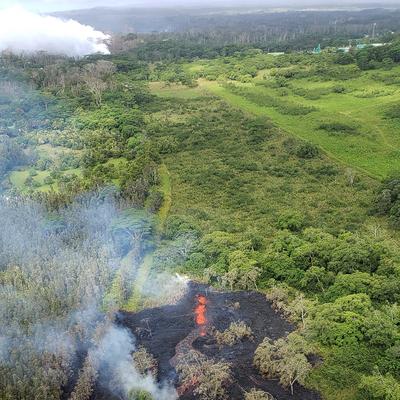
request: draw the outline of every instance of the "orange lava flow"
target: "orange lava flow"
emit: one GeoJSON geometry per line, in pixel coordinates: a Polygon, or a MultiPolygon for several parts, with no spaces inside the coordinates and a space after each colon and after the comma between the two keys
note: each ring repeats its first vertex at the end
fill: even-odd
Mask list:
{"type": "MultiPolygon", "coordinates": [[[[206,297],[202,295],[198,295],[197,298],[197,304],[194,310],[196,324],[202,327],[207,324],[206,311],[207,299],[206,297]]],[[[204,336],[205,334],[205,330],[202,330],[200,335],[204,336]]]]}

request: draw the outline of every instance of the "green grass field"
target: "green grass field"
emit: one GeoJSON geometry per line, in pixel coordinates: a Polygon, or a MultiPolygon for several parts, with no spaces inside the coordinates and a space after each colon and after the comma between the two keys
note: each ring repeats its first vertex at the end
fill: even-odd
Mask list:
{"type": "Polygon", "coordinates": [[[191,98],[200,97],[201,93],[199,92],[198,88],[189,88],[182,85],[174,84],[168,84],[161,82],[150,82],[150,88],[153,93],[161,97],[170,97],[183,99],[187,99],[191,98]]]}
{"type": "MultiPolygon", "coordinates": [[[[30,174],[30,170],[26,169],[12,171],[9,176],[9,180],[13,187],[19,190],[23,193],[27,192],[30,188],[26,184],[26,180],[30,174]]],[[[32,177],[34,184],[33,188],[37,191],[46,192],[52,190],[58,191],[58,183],[47,184],[43,181],[50,175],[50,171],[44,170],[46,171],[36,171],[36,175],[32,177]]],[[[70,169],[63,171],[63,175],[73,175],[82,176],[82,171],[77,168],[75,169],[70,169]]]]}
{"type": "MultiPolygon", "coordinates": [[[[291,134],[320,146],[330,157],[356,169],[361,170],[373,177],[380,179],[400,170],[400,147],[399,122],[385,118],[385,111],[390,105],[400,102],[400,89],[395,85],[389,85],[376,79],[376,74],[385,77],[386,71],[364,72],[358,77],[344,81],[333,80],[323,81],[313,81],[309,78],[290,79],[287,87],[282,88],[274,86],[274,78],[264,71],[249,83],[231,82],[233,91],[221,81],[199,80],[200,87],[222,98],[235,107],[258,116],[267,116],[280,128],[291,134]],[[320,129],[321,125],[339,123],[357,128],[355,134],[345,134],[338,132],[334,134],[320,129]],[[284,107],[312,107],[314,111],[301,115],[292,115],[267,102],[270,97],[284,107]],[[344,93],[337,93],[333,90],[338,86],[344,87],[344,93]]],[[[397,67],[391,74],[400,72],[397,67]]]]}
{"type": "MultiPolygon", "coordinates": [[[[30,190],[45,192],[52,190],[59,191],[59,184],[55,178],[51,184],[45,181],[51,174],[50,169],[41,170],[34,167],[31,168],[27,166],[22,166],[15,169],[9,173],[8,178],[11,185],[22,193],[26,193],[30,190]],[[33,171],[32,180],[32,185],[28,186],[26,181],[29,176],[33,171]]],[[[63,146],[54,146],[47,143],[35,146],[35,147],[39,160],[51,160],[55,166],[59,164],[63,156],[71,154],[73,155],[77,155],[81,152],[78,150],[73,150],[63,146]]],[[[82,170],[79,168],[60,169],[61,176],[67,176],[71,175],[82,176],[82,170]]]]}

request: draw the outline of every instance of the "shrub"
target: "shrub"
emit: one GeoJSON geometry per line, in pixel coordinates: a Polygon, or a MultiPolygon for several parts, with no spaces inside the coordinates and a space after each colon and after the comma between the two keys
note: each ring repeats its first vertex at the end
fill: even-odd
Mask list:
{"type": "Polygon", "coordinates": [[[147,205],[150,212],[156,212],[160,209],[162,205],[164,200],[164,196],[162,192],[158,191],[155,191],[151,192],[147,200],[147,205]]]}
{"type": "Polygon", "coordinates": [[[131,390],[128,395],[128,400],[154,400],[152,395],[148,392],[144,390],[139,390],[133,389],[135,390],[131,390]]]}
{"type": "Polygon", "coordinates": [[[365,376],[361,379],[361,383],[359,385],[359,391],[358,395],[360,400],[396,400],[400,399],[400,385],[393,376],[388,374],[384,376],[378,373],[372,376],[365,376]]]}
{"type": "Polygon", "coordinates": [[[54,183],[54,181],[50,176],[46,176],[44,179],[44,184],[49,185],[50,185],[54,183]]]}
{"type": "Polygon", "coordinates": [[[323,123],[319,125],[318,129],[327,131],[329,133],[333,135],[354,135],[359,133],[356,127],[344,123],[338,122],[331,122],[327,123],[323,123]]]}
{"type": "Polygon", "coordinates": [[[164,234],[166,239],[175,239],[184,234],[189,233],[193,233],[197,231],[196,226],[187,217],[175,215],[171,215],[166,219],[164,234]]]}
{"type": "Polygon", "coordinates": [[[309,100],[317,100],[321,98],[321,97],[330,93],[332,91],[328,88],[318,88],[312,89],[300,88],[296,88],[295,90],[294,88],[294,93],[299,96],[301,96],[309,100]]]}
{"type": "Polygon", "coordinates": [[[25,180],[24,184],[28,187],[32,187],[34,184],[34,182],[32,176],[29,175],[25,180]]]}
{"type": "Polygon", "coordinates": [[[177,148],[178,144],[178,142],[176,138],[172,136],[165,136],[160,138],[159,137],[158,142],[157,142],[160,154],[170,154],[174,152],[177,148]]]}
{"type": "Polygon", "coordinates": [[[338,94],[346,93],[347,91],[346,87],[339,85],[334,85],[336,86],[332,87],[332,92],[338,94]]]}
{"type": "Polygon", "coordinates": [[[270,394],[264,391],[255,389],[254,388],[247,392],[246,393],[244,399],[245,400],[275,400],[275,398],[270,394]]]}
{"type": "Polygon", "coordinates": [[[229,327],[229,328],[222,332],[218,331],[215,334],[216,339],[219,346],[227,345],[231,346],[235,344],[244,339],[252,339],[253,336],[251,328],[246,325],[243,321],[238,322],[232,322],[229,327]]]}
{"type": "Polygon", "coordinates": [[[387,96],[391,95],[395,92],[383,89],[363,89],[365,90],[357,91],[354,95],[355,97],[360,98],[375,98],[387,96]]]}
{"type": "Polygon", "coordinates": [[[279,312],[286,316],[288,316],[289,312],[288,311],[288,306],[290,293],[289,293],[288,289],[284,288],[285,287],[273,286],[266,295],[267,300],[271,302],[274,309],[279,312]]]}
{"type": "Polygon", "coordinates": [[[384,113],[384,116],[389,119],[399,119],[400,117],[400,106],[399,104],[395,104],[390,106],[389,106],[384,113]]]}
{"type": "Polygon", "coordinates": [[[400,228],[400,178],[394,177],[386,180],[382,185],[377,194],[375,198],[374,203],[373,209],[376,214],[389,216],[390,220],[392,226],[396,229],[400,228]]]}
{"type": "Polygon", "coordinates": [[[339,174],[339,170],[336,166],[327,164],[323,164],[314,168],[308,168],[308,172],[318,178],[325,177],[331,177],[335,176],[339,174]]]}
{"type": "Polygon", "coordinates": [[[232,378],[230,364],[222,362],[215,362],[194,351],[190,351],[180,359],[176,368],[179,374],[181,383],[184,386],[188,385],[193,386],[193,382],[195,382],[194,394],[198,396],[199,399],[204,400],[224,399],[227,397],[226,388],[232,382],[232,378]]]}
{"type": "Polygon", "coordinates": [[[296,153],[297,157],[305,159],[309,159],[316,158],[320,153],[318,147],[310,143],[303,143],[296,149],[296,153]]]}
{"type": "Polygon", "coordinates": [[[294,388],[294,383],[304,384],[307,377],[312,367],[306,356],[310,352],[307,344],[303,337],[296,333],[292,333],[284,339],[279,339],[274,342],[267,338],[259,345],[255,352],[254,360],[254,364],[260,371],[264,375],[269,378],[279,377],[281,384],[286,387],[290,387],[292,395],[294,388]]]}
{"type": "Polygon", "coordinates": [[[152,354],[151,354],[143,347],[139,347],[137,351],[133,355],[133,360],[135,367],[140,374],[144,376],[150,374],[157,378],[158,372],[158,365],[157,361],[152,354]]]}
{"type": "Polygon", "coordinates": [[[279,229],[287,229],[294,232],[298,232],[302,230],[302,229],[305,225],[305,216],[297,212],[287,212],[280,216],[278,220],[277,225],[279,229]]]}
{"type": "Polygon", "coordinates": [[[355,60],[352,54],[350,53],[340,53],[336,55],[334,62],[337,64],[343,65],[347,65],[351,64],[355,62],[355,60]]]}
{"type": "Polygon", "coordinates": [[[292,104],[282,103],[277,106],[278,111],[282,114],[286,115],[290,115],[297,116],[306,115],[314,111],[317,111],[315,107],[304,106],[299,104],[292,104]]]}

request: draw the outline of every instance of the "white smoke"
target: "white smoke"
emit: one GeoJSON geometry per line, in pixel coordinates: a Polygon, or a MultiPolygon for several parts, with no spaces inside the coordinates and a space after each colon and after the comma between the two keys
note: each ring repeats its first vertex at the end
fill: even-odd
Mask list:
{"type": "Polygon", "coordinates": [[[132,354],[135,350],[134,342],[134,338],[128,330],[111,325],[103,336],[96,350],[92,352],[91,356],[99,364],[99,368],[108,376],[108,385],[111,390],[116,389],[118,394],[124,398],[129,398],[130,391],[139,390],[143,390],[151,394],[152,398],[156,400],[176,400],[178,397],[175,389],[167,384],[163,385],[159,385],[151,374],[143,376],[136,370],[132,360],[132,354]]]}
{"type": "MultiPolygon", "coordinates": [[[[142,390],[151,394],[154,400],[177,400],[177,393],[170,382],[159,382],[150,374],[143,376],[136,368],[131,355],[135,350],[135,339],[129,330],[116,326],[112,310],[105,314],[103,308],[105,296],[112,284],[119,261],[114,251],[115,239],[109,227],[113,225],[119,212],[113,201],[94,194],[80,197],[76,202],[61,210],[50,215],[43,207],[30,200],[14,197],[6,198],[0,197],[0,219],[2,226],[0,233],[0,371],[6,370],[8,375],[0,376],[0,399],[4,398],[5,386],[16,390],[18,383],[32,379],[45,385],[62,385],[62,379],[68,380],[70,369],[76,368],[78,358],[86,353],[90,368],[83,371],[92,371],[93,384],[105,386],[121,399],[128,400],[132,391],[142,390]],[[49,366],[45,363],[50,354],[62,363],[49,366]],[[53,373],[61,376],[59,380],[52,380],[53,373]],[[41,373],[47,374],[45,379],[41,373]]],[[[171,293],[178,283],[183,287],[185,283],[184,278],[175,278],[164,291],[171,293]]],[[[37,385],[30,389],[38,398],[42,398],[37,385]]],[[[168,279],[165,273],[160,281],[166,283],[168,279]]],[[[132,281],[126,285],[132,287],[132,281]]],[[[78,376],[87,376],[80,372],[78,376]]],[[[23,398],[35,398],[31,395],[23,398]]]]}
{"type": "Polygon", "coordinates": [[[17,53],[34,53],[40,51],[45,51],[52,54],[62,54],[73,57],[86,55],[95,53],[110,54],[106,43],[110,37],[102,32],[96,30],[92,27],[87,25],[83,25],[73,20],[64,20],[55,17],[36,14],[26,10],[20,6],[16,6],[2,10],[0,10],[0,52],[7,50],[17,53]]]}

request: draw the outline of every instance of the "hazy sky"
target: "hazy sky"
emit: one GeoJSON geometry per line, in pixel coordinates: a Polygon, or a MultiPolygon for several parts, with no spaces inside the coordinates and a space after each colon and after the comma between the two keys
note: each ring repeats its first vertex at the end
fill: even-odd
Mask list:
{"type": "Polygon", "coordinates": [[[36,11],[44,12],[71,9],[88,8],[99,6],[127,6],[131,5],[140,6],[175,6],[211,5],[215,6],[219,5],[260,4],[267,6],[284,7],[289,5],[294,6],[301,6],[302,3],[309,5],[332,5],[341,6],[350,3],[374,3],[379,4],[396,3],[400,4],[400,0],[0,0],[0,8],[6,7],[18,4],[23,6],[31,10],[36,11]]]}

